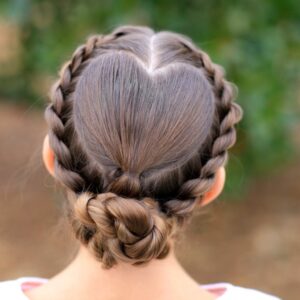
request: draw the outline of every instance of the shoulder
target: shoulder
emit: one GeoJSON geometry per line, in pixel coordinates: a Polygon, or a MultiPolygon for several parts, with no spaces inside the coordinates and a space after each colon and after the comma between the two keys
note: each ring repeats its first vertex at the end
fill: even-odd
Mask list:
{"type": "Polygon", "coordinates": [[[247,300],[280,300],[280,298],[273,296],[258,290],[242,287],[233,285],[234,284],[226,283],[217,283],[215,284],[210,284],[202,286],[203,287],[213,293],[214,293],[219,296],[218,300],[242,300],[240,299],[247,300]]]}
{"type": "Polygon", "coordinates": [[[38,284],[45,281],[45,279],[36,277],[20,277],[20,278],[9,280],[4,281],[0,281],[0,299],[3,300],[28,300],[28,299],[25,295],[22,290],[22,285],[25,284],[38,284]]]}

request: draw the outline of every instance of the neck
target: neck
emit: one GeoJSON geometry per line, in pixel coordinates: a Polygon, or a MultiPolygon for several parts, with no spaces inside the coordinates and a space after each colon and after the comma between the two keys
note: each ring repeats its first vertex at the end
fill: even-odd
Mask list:
{"type": "Polygon", "coordinates": [[[215,299],[210,294],[200,288],[199,283],[192,279],[181,266],[172,249],[167,257],[161,260],[156,259],[151,261],[146,265],[135,266],[120,262],[112,268],[107,270],[101,267],[101,263],[96,261],[86,248],[81,247],[76,257],[70,265],[39,288],[28,292],[28,297],[33,300],[38,299],[91,299],[95,300],[110,299],[124,299],[125,294],[127,299],[141,299],[145,300],[158,299],[197,299],[210,300],[215,299]]]}

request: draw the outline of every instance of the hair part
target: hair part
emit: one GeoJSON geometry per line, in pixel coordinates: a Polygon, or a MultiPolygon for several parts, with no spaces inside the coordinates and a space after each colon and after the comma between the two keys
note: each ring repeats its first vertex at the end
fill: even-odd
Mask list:
{"type": "Polygon", "coordinates": [[[189,38],[172,32],[154,32],[148,27],[123,26],[107,35],[90,37],[86,43],[75,51],[70,61],[62,68],[58,82],[53,87],[50,104],[46,107],[45,116],[49,126],[49,142],[55,154],[55,177],[76,196],[72,201],[73,212],[71,218],[76,237],[91,250],[107,269],[111,267],[119,260],[134,264],[143,264],[154,258],[164,258],[170,250],[170,240],[178,229],[183,227],[194,211],[197,199],[201,198],[212,186],[217,169],[226,164],[228,156],[227,151],[236,142],[236,132],[234,126],[242,117],[242,109],[233,101],[235,94],[232,84],[225,80],[223,69],[212,62],[207,54],[195,46],[189,38]]]}

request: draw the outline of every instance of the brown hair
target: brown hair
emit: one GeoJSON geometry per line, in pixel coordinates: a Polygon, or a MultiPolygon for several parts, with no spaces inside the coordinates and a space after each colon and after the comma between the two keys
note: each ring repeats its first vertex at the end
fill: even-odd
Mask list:
{"type": "Polygon", "coordinates": [[[235,143],[236,133],[234,126],[242,117],[241,107],[233,102],[234,92],[232,84],[225,80],[222,68],[212,62],[207,54],[195,46],[189,38],[172,32],[154,32],[148,27],[122,26],[107,35],[94,35],[75,51],[71,59],[62,68],[58,82],[53,87],[50,104],[46,107],[45,116],[49,126],[49,141],[55,155],[55,177],[73,193],[71,218],[76,237],[90,249],[106,268],[110,268],[120,260],[136,265],[145,263],[154,258],[164,258],[170,250],[170,240],[189,218],[194,210],[196,203],[213,184],[217,169],[227,162],[227,150],[235,143]]]}

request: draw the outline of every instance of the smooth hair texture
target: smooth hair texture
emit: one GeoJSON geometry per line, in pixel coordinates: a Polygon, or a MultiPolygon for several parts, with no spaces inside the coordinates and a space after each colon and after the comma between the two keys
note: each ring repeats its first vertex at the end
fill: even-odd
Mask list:
{"type": "Polygon", "coordinates": [[[109,268],[121,261],[136,265],[146,263],[155,258],[162,259],[169,253],[171,240],[191,216],[198,200],[209,190],[214,181],[216,171],[227,162],[228,150],[237,141],[234,125],[242,119],[242,109],[233,100],[235,95],[233,85],[225,80],[223,69],[212,62],[207,54],[195,46],[190,39],[182,35],[165,31],[156,33],[148,27],[123,26],[106,35],[94,35],[75,51],[71,59],[62,67],[59,80],[54,84],[51,95],[51,103],[46,107],[45,115],[49,128],[49,143],[55,155],[55,177],[73,194],[69,198],[71,205],[70,217],[76,236],[102,263],[103,267],[109,268]]]}

